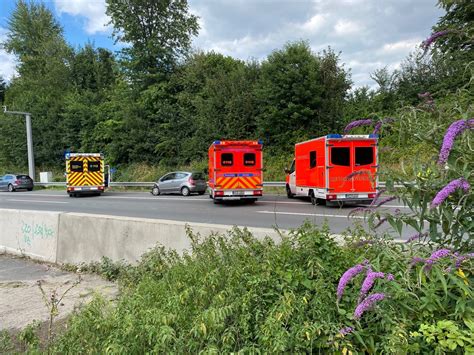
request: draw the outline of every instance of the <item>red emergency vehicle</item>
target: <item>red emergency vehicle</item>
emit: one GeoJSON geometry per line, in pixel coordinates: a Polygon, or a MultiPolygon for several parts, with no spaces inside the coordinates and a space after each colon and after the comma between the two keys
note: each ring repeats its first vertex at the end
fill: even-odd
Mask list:
{"type": "Polygon", "coordinates": [[[263,146],[261,141],[214,141],[209,149],[209,179],[210,197],[216,203],[221,200],[247,200],[253,202],[263,195],[263,159],[262,150],[263,146]]]}
{"type": "Polygon", "coordinates": [[[350,135],[330,134],[326,136],[295,144],[295,157],[290,168],[287,169],[286,188],[288,197],[299,196],[310,197],[313,204],[326,201],[329,206],[346,202],[369,203],[373,200],[377,191],[377,175],[378,161],[377,146],[378,140],[376,135],[350,135]]]}

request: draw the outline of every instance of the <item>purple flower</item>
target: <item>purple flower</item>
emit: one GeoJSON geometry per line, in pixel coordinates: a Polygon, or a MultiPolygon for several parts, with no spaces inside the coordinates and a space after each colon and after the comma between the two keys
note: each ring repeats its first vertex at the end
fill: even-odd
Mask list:
{"type": "Polygon", "coordinates": [[[458,189],[460,189],[467,193],[468,192],[470,188],[470,184],[463,178],[459,178],[459,179],[454,180],[449,183],[442,189],[438,192],[434,198],[431,203],[431,208],[434,208],[440,205],[452,194],[458,189]]]}
{"type": "Polygon", "coordinates": [[[366,173],[367,173],[367,172],[363,170],[358,170],[360,171],[355,171],[351,173],[345,177],[345,180],[349,180],[358,175],[360,175],[366,173]]]}
{"type": "Polygon", "coordinates": [[[373,123],[371,119],[364,119],[362,120],[357,120],[350,123],[344,128],[344,132],[345,134],[349,132],[351,130],[358,127],[365,126],[369,126],[373,123]]]}
{"type": "Polygon", "coordinates": [[[387,217],[382,217],[384,218],[379,219],[378,223],[374,226],[374,229],[376,229],[381,226],[381,225],[387,221],[387,217]]]}
{"type": "Polygon", "coordinates": [[[463,261],[472,258],[474,258],[474,253],[470,253],[465,255],[456,256],[456,260],[455,267],[458,268],[460,267],[463,261]]]}
{"type": "Polygon", "coordinates": [[[339,334],[344,335],[344,336],[348,334],[353,332],[354,329],[351,327],[345,327],[339,330],[339,334]]]}
{"type": "Polygon", "coordinates": [[[386,198],[385,198],[378,203],[377,203],[376,207],[379,207],[384,204],[392,201],[398,198],[395,196],[390,196],[386,198]]]}
{"type": "Polygon", "coordinates": [[[339,281],[339,283],[337,289],[337,297],[338,301],[342,298],[345,288],[349,282],[366,268],[368,263],[368,260],[366,260],[362,263],[354,266],[346,271],[342,276],[339,281]]]}
{"type": "Polygon", "coordinates": [[[363,314],[364,313],[369,310],[373,308],[376,302],[378,302],[384,299],[385,298],[385,294],[381,293],[377,293],[370,295],[367,297],[361,302],[359,304],[356,308],[354,312],[354,318],[356,319],[360,319],[363,314]]]}
{"type": "Polygon", "coordinates": [[[430,45],[434,42],[439,38],[446,35],[451,32],[453,32],[450,30],[443,30],[434,33],[424,41],[422,42],[421,47],[424,49],[425,53],[429,49],[430,45]]]}
{"type": "Polygon", "coordinates": [[[418,240],[428,235],[428,233],[418,233],[416,234],[415,234],[409,237],[405,243],[410,243],[416,240],[418,240]]]}
{"type": "Polygon", "coordinates": [[[374,284],[376,279],[385,277],[385,274],[382,272],[374,272],[370,271],[372,272],[368,272],[362,284],[360,292],[360,299],[364,298],[372,288],[374,284]]]}
{"type": "Polygon", "coordinates": [[[439,249],[431,254],[429,258],[427,259],[427,263],[433,263],[437,261],[442,258],[444,258],[450,255],[451,255],[451,250],[447,249],[439,249]]]}
{"type": "Polygon", "coordinates": [[[376,201],[377,201],[380,196],[385,192],[386,192],[386,189],[384,188],[380,189],[379,189],[376,194],[374,198],[369,206],[374,206],[376,201]]]}
{"type": "Polygon", "coordinates": [[[423,258],[417,257],[413,257],[415,258],[412,258],[411,263],[410,263],[412,266],[417,264],[420,263],[424,263],[427,261],[423,258]]]}
{"type": "Polygon", "coordinates": [[[392,118],[385,118],[378,122],[377,122],[372,133],[374,134],[378,134],[382,126],[385,124],[393,122],[395,120],[392,118]]]}
{"type": "Polygon", "coordinates": [[[394,281],[394,275],[390,273],[388,275],[387,273],[386,279],[389,281],[394,281]]]}
{"type": "Polygon", "coordinates": [[[467,120],[459,120],[452,123],[449,127],[444,137],[438,160],[438,164],[441,165],[445,164],[447,161],[451,150],[454,144],[455,138],[466,129],[472,129],[474,126],[474,118],[467,120]]]}

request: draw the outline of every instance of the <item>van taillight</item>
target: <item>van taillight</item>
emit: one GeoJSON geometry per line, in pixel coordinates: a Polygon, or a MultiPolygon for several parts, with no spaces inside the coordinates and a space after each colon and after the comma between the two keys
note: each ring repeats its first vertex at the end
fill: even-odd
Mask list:
{"type": "Polygon", "coordinates": [[[254,196],[262,196],[262,191],[260,190],[254,190],[253,193],[254,196]]]}
{"type": "Polygon", "coordinates": [[[327,196],[326,194],[326,199],[329,200],[333,200],[337,199],[337,195],[333,194],[328,194],[327,196]]]}
{"type": "Polygon", "coordinates": [[[368,198],[372,198],[371,199],[375,198],[376,194],[374,193],[370,193],[369,195],[368,193],[368,198]]]}
{"type": "Polygon", "coordinates": [[[224,196],[224,191],[215,191],[214,195],[217,196],[224,196]]]}

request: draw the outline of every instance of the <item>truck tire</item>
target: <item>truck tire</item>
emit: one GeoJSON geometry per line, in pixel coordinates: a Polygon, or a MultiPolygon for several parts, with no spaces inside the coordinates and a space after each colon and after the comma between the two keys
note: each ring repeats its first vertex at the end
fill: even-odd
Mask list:
{"type": "Polygon", "coordinates": [[[287,197],[291,199],[294,198],[295,195],[292,193],[289,185],[286,185],[286,189],[287,197]]]}

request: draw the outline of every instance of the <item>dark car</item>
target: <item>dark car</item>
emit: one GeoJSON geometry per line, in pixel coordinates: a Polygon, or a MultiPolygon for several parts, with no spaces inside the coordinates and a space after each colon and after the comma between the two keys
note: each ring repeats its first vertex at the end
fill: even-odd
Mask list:
{"type": "Polygon", "coordinates": [[[185,172],[181,171],[179,172],[171,172],[161,177],[154,185],[151,191],[152,194],[156,196],[161,194],[174,193],[179,193],[184,196],[188,196],[192,193],[204,194],[207,188],[207,184],[203,173],[195,172],[185,172]]]}
{"type": "Polygon", "coordinates": [[[27,175],[8,174],[0,177],[0,191],[6,191],[13,192],[20,189],[24,189],[29,191],[33,191],[34,185],[33,180],[27,175]]]}

